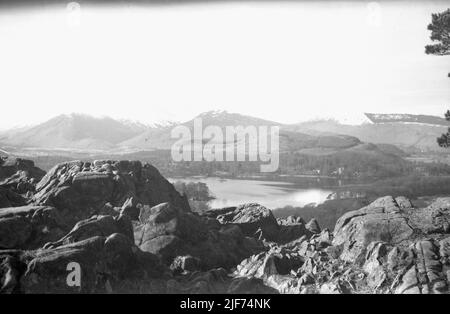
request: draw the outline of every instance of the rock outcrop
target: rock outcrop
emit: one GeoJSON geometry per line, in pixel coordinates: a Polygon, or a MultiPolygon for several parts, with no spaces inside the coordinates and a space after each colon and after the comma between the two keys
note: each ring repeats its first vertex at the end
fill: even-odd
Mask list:
{"type": "Polygon", "coordinates": [[[192,273],[186,276],[173,278],[167,282],[167,288],[166,293],[188,294],[271,294],[279,293],[278,291],[265,285],[261,279],[254,278],[234,277],[230,276],[227,270],[223,268],[216,268],[208,271],[192,273]]]}
{"type": "Polygon", "coordinates": [[[333,231],[322,229],[315,219],[305,222],[302,218],[294,216],[276,219],[270,209],[252,203],[198,214],[191,211],[185,197],[178,194],[170,183],[152,166],[130,161],[96,161],[92,163],[77,161],[59,164],[47,173],[37,184],[32,179],[39,177],[39,171],[33,172],[34,165],[21,160],[9,161],[2,173],[12,183],[18,171],[29,171],[19,181],[25,178],[31,186],[23,189],[16,184],[5,184],[0,187],[0,293],[281,293],[322,294],[364,293],[431,294],[450,293],[450,198],[439,198],[425,208],[417,208],[406,198],[385,196],[358,210],[345,213],[337,222],[333,231]],[[80,284],[70,285],[68,275],[78,267],[81,275],[80,284]]]}
{"type": "Polygon", "coordinates": [[[235,207],[231,207],[220,210],[215,210],[205,213],[205,216],[217,219],[223,225],[235,225],[239,227],[245,235],[263,240],[285,243],[299,238],[303,236],[308,237],[313,234],[307,227],[301,218],[292,216],[277,221],[270,209],[255,203],[249,203],[235,207]]]}
{"type": "Polygon", "coordinates": [[[335,227],[333,245],[343,245],[343,251],[341,258],[350,262],[354,262],[363,257],[367,247],[372,241],[383,241],[388,243],[397,244],[409,239],[413,236],[414,230],[409,223],[408,212],[412,207],[402,208],[393,197],[387,197],[378,199],[366,207],[359,210],[346,213],[338,220],[335,227]]]}
{"type": "Polygon", "coordinates": [[[38,184],[36,188],[37,193],[34,199],[37,204],[52,203],[57,207],[64,207],[76,209],[87,204],[91,208],[108,202],[121,207],[129,197],[135,197],[141,204],[153,206],[165,202],[169,202],[185,210],[189,210],[189,206],[185,198],[179,195],[173,186],[161,175],[157,169],[149,164],[142,165],[139,161],[121,161],[97,160],[92,163],[88,162],[76,161],[59,164],[50,170],[38,184]]]}
{"type": "MultiPolygon", "coordinates": [[[[143,205],[153,206],[165,202],[169,202],[185,211],[191,211],[187,199],[179,194],[175,189],[159,172],[156,168],[148,164],[143,165],[138,161],[121,161],[97,160],[93,162],[74,161],[58,164],[48,172],[36,186],[36,193],[33,199],[33,204],[53,206],[57,208],[72,222],[72,226],[77,222],[97,214],[105,214],[104,209],[108,206],[112,209],[118,207],[117,214],[122,206],[129,207],[130,197],[134,202],[143,205]]],[[[137,219],[136,215],[130,218],[137,219]]],[[[114,213],[110,210],[109,214],[114,213]]]]}
{"type": "Polygon", "coordinates": [[[65,293],[70,292],[93,293],[129,292],[134,290],[134,282],[161,276],[163,268],[156,257],[148,253],[142,252],[136,248],[130,239],[121,234],[115,233],[107,237],[94,236],[90,238],[53,249],[37,251],[27,265],[26,271],[20,279],[21,290],[28,293],[65,293]],[[80,264],[81,275],[80,286],[67,284],[68,269],[74,263],[80,264]]]}
{"type": "Polygon", "coordinates": [[[27,204],[27,199],[21,195],[15,192],[11,189],[3,187],[0,186],[0,208],[11,207],[22,206],[27,204]]]}
{"type": "Polygon", "coordinates": [[[60,216],[59,212],[56,208],[48,206],[36,206],[29,205],[18,207],[0,208],[0,249],[35,249],[41,247],[47,242],[56,240],[64,235],[67,227],[64,223],[64,218],[60,216]]]}
{"type": "Polygon", "coordinates": [[[153,253],[161,257],[166,264],[170,265],[177,256],[189,255],[198,259],[200,268],[205,270],[217,267],[229,268],[237,264],[243,259],[257,252],[264,250],[263,243],[253,238],[245,236],[239,227],[232,225],[221,226],[217,220],[202,217],[192,212],[185,211],[169,203],[163,203],[154,207],[142,210],[140,216],[140,222],[135,224],[135,243],[144,251],[153,253]]]}
{"type": "Polygon", "coordinates": [[[0,188],[4,188],[12,191],[18,194],[26,194],[27,192],[34,193],[36,183],[45,175],[45,171],[35,166],[33,161],[19,158],[14,158],[10,157],[8,158],[0,158],[0,188]]]}
{"type": "Polygon", "coordinates": [[[449,210],[450,198],[440,198],[428,207],[424,208],[413,208],[409,200],[403,197],[393,198],[389,196],[378,199],[369,205],[359,210],[345,213],[337,222],[335,227],[333,245],[343,245],[343,251],[341,259],[351,262],[357,261],[365,255],[366,249],[371,242],[376,241],[382,241],[391,245],[404,246],[410,244],[416,239],[420,239],[432,234],[445,234],[450,231],[449,226],[450,212],[449,210]]]}
{"type": "Polygon", "coordinates": [[[229,208],[231,210],[216,217],[219,222],[223,224],[232,224],[239,225],[245,235],[255,237],[264,238],[270,240],[276,239],[279,229],[278,223],[270,210],[258,204],[246,204],[233,208],[229,208]]]}
{"type": "Polygon", "coordinates": [[[290,243],[272,245],[270,250],[252,256],[241,262],[234,274],[238,276],[262,279],[264,283],[282,293],[440,293],[449,293],[450,237],[447,226],[450,215],[450,198],[440,198],[426,208],[415,208],[407,198],[384,197],[376,200],[365,208],[347,213],[340,218],[333,234],[326,229],[309,237],[302,237],[290,243]]]}

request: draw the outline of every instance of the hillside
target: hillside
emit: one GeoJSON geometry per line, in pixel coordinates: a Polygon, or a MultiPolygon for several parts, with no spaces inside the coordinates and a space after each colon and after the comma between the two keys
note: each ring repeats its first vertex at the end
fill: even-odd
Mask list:
{"type": "Polygon", "coordinates": [[[445,127],[441,125],[420,123],[403,122],[403,121],[379,123],[374,124],[368,123],[357,125],[350,125],[342,124],[334,120],[318,120],[291,125],[286,128],[292,131],[301,132],[314,135],[335,134],[342,134],[356,137],[363,141],[378,144],[390,144],[404,148],[411,148],[419,150],[444,151],[437,144],[436,139],[445,131],[445,127]]]}
{"type": "MultiPolygon", "coordinates": [[[[358,139],[354,137],[342,135],[336,135],[316,136],[298,132],[293,132],[285,125],[275,122],[235,113],[229,113],[225,111],[210,111],[201,114],[190,120],[179,125],[188,127],[193,137],[194,129],[194,120],[201,119],[203,129],[208,126],[218,126],[223,132],[225,141],[226,126],[253,126],[257,127],[264,126],[280,126],[280,151],[295,151],[307,148],[314,148],[318,147],[327,148],[345,148],[353,146],[360,143],[358,139]]],[[[170,136],[173,126],[168,128],[151,129],[119,144],[121,147],[145,149],[170,149],[172,145],[177,139],[170,136]]],[[[226,145],[235,145],[238,144],[234,141],[226,145]]]]}
{"type": "MultiPolygon", "coordinates": [[[[132,154],[133,158],[145,159],[157,163],[162,171],[175,175],[189,175],[211,174],[217,171],[231,175],[253,175],[260,172],[258,162],[237,163],[221,162],[198,164],[173,163],[170,157],[170,148],[179,139],[170,137],[174,126],[186,126],[193,136],[195,119],[201,119],[203,129],[211,125],[220,127],[226,140],[226,126],[279,126],[280,173],[289,175],[306,174],[319,174],[327,176],[340,174],[349,177],[398,175],[403,173],[409,164],[402,158],[406,155],[395,146],[383,144],[379,147],[372,144],[365,144],[355,136],[347,135],[329,128],[330,132],[319,131],[310,131],[326,123],[308,123],[304,125],[283,125],[276,122],[224,111],[211,111],[203,113],[184,123],[146,126],[146,124],[115,120],[111,118],[99,118],[76,114],[58,116],[48,121],[33,127],[0,134],[1,149],[12,152],[13,155],[34,157],[42,167],[47,168],[54,162],[91,157],[111,158],[113,156],[132,154]],[[146,151],[153,151],[156,153],[148,155],[146,151]]],[[[239,140],[235,139],[225,145],[237,146],[239,140]]],[[[210,140],[205,138],[205,143],[210,140]]]]}
{"type": "MultiPolygon", "coordinates": [[[[61,115],[35,126],[9,130],[0,132],[0,144],[4,150],[6,146],[18,148],[29,148],[98,151],[129,151],[169,149],[177,139],[171,137],[171,132],[176,125],[188,127],[193,135],[194,123],[195,119],[201,119],[203,129],[208,126],[219,126],[225,135],[226,126],[280,126],[280,151],[296,151],[304,149],[319,149],[321,154],[324,151],[351,147],[363,142],[394,145],[403,148],[413,148],[439,151],[435,140],[443,131],[442,125],[435,125],[420,123],[389,122],[385,123],[354,125],[345,125],[333,120],[320,120],[288,125],[244,115],[222,111],[210,111],[200,114],[191,120],[181,123],[172,123],[149,125],[143,123],[124,120],[117,120],[107,117],[98,118],[82,114],[61,115]]],[[[384,145],[383,147],[392,153],[398,148],[384,145]]],[[[233,141],[228,145],[236,145],[233,141]]],[[[395,154],[400,155],[398,150],[395,154]]]]}
{"type": "MultiPolygon", "coordinates": [[[[203,128],[210,126],[217,126],[221,128],[224,134],[226,126],[279,126],[282,124],[275,122],[261,119],[236,113],[231,113],[224,111],[209,111],[200,114],[188,121],[178,124],[189,128],[192,135],[194,128],[194,121],[197,119],[201,119],[203,128]]],[[[124,141],[119,144],[120,147],[145,149],[170,149],[172,145],[177,139],[171,137],[171,130],[177,125],[171,125],[168,127],[163,127],[155,129],[150,129],[136,136],[124,141]]]]}
{"type": "Polygon", "coordinates": [[[25,147],[48,148],[80,149],[93,150],[105,150],[113,148],[116,144],[126,139],[136,135],[144,131],[146,127],[138,124],[132,125],[107,117],[98,118],[82,114],[71,114],[67,115],[59,115],[45,122],[35,126],[3,133],[0,134],[0,143],[13,146],[25,147]]]}

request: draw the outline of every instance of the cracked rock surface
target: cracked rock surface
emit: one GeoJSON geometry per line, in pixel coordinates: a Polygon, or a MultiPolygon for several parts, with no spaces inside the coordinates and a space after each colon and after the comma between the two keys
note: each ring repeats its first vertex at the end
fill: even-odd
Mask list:
{"type": "Polygon", "coordinates": [[[91,162],[75,161],[58,164],[45,174],[30,161],[2,159],[0,166],[0,230],[0,293],[258,293],[341,294],[345,293],[440,294],[449,292],[450,268],[450,197],[439,198],[424,208],[417,208],[405,197],[381,197],[362,209],[346,212],[336,223],[334,230],[322,229],[315,219],[308,222],[297,216],[276,219],[271,210],[259,204],[252,203],[201,213],[192,212],[187,201],[153,166],[135,161],[98,160],[91,162]],[[72,263],[77,263],[82,271],[80,285],[69,285],[67,277],[72,263]]]}

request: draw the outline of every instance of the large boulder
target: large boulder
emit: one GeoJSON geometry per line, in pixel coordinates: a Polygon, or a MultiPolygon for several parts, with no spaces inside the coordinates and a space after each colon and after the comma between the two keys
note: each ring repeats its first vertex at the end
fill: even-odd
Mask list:
{"type": "Polygon", "coordinates": [[[10,189],[3,187],[0,186],[0,208],[11,207],[21,206],[26,205],[27,201],[24,197],[10,189]]]}
{"type": "Polygon", "coordinates": [[[277,243],[286,243],[303,238],[308,238],[312,236],[312,232],[308,228],[304,221],[301,217],[293,216],[289,216],[285,218],[281,218],[277,219],[279,226],[279,231],[277,237],[277,243]]]}
{"type": "Polygon", "coordinates": [[[200,269],[200,260],[197,258],[188,255],[186,256],[177,256],[174,260],[170,266],[170,269],[176,274],[189,272],[196,271],[200,269]]]}
{"type": "Polygon", "coordinates": [[[410,223],[412,227],[419,230],[423,233],[428,234],[443,234],[450,233],[450,197],[441,197],[433,201],[429,206],[425,208],[415,209],[409,212],[409,217],[410,223]]]}
{"type": "Polygon", "coordinates": [[[13,175],[19,171],[25,171],[29,173],[30,178],[34,178],[35,180],[39,180],[45,175],[45,171],[35,166],[34,161],[20,158],[8,157],[0,159],[0,180],[2,180],[13,175]]]}
{"type": "Polygon", "coordinates": [[[254,203],[250,203],[241,205],[235,208],[232,208],[227,212],[217,216],[217,220],[223,224],[236,224],[241,228],[245,235],[270,240],[277,240],[280,229],[277,221],[269,209],[261,205],[254,203]]]}
{"type": "Polygon", "coordinates": [[[246,277],[253,277],[265,279],[273,275],[289,275],[291,272],[296,271],[304,264],[304,258],[296,252],[280,247],[275,247],[268,251],[254,255],[242,261],[236,268],[235,275],[246,277]]]}
{"type": "Polygon", "coordinates": [[[78,221],[100,213],[107,203],[114,207],[128,207],[127,200],[133,199],[138,200],[141,205],[154,206],[163,202],[170,202],[186,212],[191,210],[185,197],[181,196],[169,182],[160,174],[156,168],[148,164],[143,165],[138,161],[121,161],[97,160],[92,163],[90,162],[75,161],[58,164],[49,171],[36,186],[36,193],[33,200],[36,205],[50,205],[62,210],[67,210],[72,220],[72,226],[78,221]]]}
{"type": "MultiPolygon", "coordinates": [[[[230,207],[219,210],[211,210],[204,214],[207,217],[212,217],[216,219],[223,225],[235,225],[239,226],[245,235],[259,239],[280,243],[287,243],[292,241],[311,237],[313,234],[305,223],[302,218],[295,216],[291,216],[284,218],[275,219],[271,210],[261,205],[254,203],[249,203],[234,207],[230,207]]],[[[320,232],[320,227],[317,231],[320,232]]]]}
{"type": "Polygon", "coordinates": [[[274,294],[279,292],[274,289],[265,285],[261,279],[253,278],[232,278],[224,268],[217,268],[202,272],[198,272],[192,273],[187,276],[180,277],[172,279],[167,282],[167,293],[186,294],[274,294]]]}
{"type": "Polygon", "coordinates": [[[24,194],[28,192],[34,192],[35,184],[45,175],[45,171],[35,166],[33,161],[20,158],[15,158],[9,157],[5,159],[2,158],[0,162],[0,187],[8,189],[19,194],[24,194]]]}
{"type": "Polygon", "coordinates": [[[350,290],[344,285],[339,281],[338,280],[336,281],[330,282],[323,284],[320,288],[319,293],[322,294],[349,294],[350,292],[350,290]]]}
{"type": "Polygon", "coordinates": [[[391,244],[397,244],[409,239],[413,236],[414,231],[408,222],[408,218],[404,210],[399,206],[394,198],[388,196],[377,200],[365,207],[355,211],[348,212],[338,219],[335,227],[333,245],[339,245],[343,246],[343,251],[341,255],[341,259],[351,262],[359,260],[365,256],[367,246],[374,241],[382,241],[391,244]]]}
{"type": "Polygon", "coordinates": [[[26,251],[16,250],[0,250],[0,294],[11,293],[20,293],[20,278],[23,274],[27,267],[27,263],[34,257],[26,251]]]}
{"type": "Polygon", "coordinates": [[[26,270],[20,280],[20,289],[22,293],[90,293],[131,292],[140,285],[135,282],[145,282],[152,278],[159,277],[164,274],[164,268],[160,263],[158,258],[152,254],[143,252],[136,248],[130,239],[123,235],[115,233],[107,237],[94,237],[52,249],[37,251],[32,260],[28,262],[26,270]],[[72,265],[80,265],[80,286],[68,284],[68,274],[75,269],[72,265]]]}
{"type": "Polygon", "coordinates": [[[156,254],[169,266],[177,256],[189,255],[198,259],[202,269],[209,269],[215,267],[222,267],[229,268],[236,265],[243,259],[263,249],[262,244],[255,239],[246,237],[238,226],[232,225],[221,226],[217,221],[209,218],[202,217],[194,213],[185,211],[169,203],[163,203],[151,208],[142,208],[140,216],[140,222],[135,224],[135,242],[142,250],[156,254]]]}
{"type": "Polygon", "coordinates": [[[128,216],[131,220],[139,220],[140,210],[142,208],[142,204],[139,203],[134,197],[130,197],[125,201],[120,210],[121,214],[128,216]]]}
{"type": "Polygon", "coordinates": [[[432,294],[448,293],[449,289],[448,285],[449,281],[448,275],[445,270],[446,266],[445,261],[441,260],[441,254],[448,254],[447,248],[445,247],[450,238],[447,238],[439,243],[432,240],[421,240],[411,245],[409,249],[414,257],[413,262],[408,265],[403,272],[404,273],[400,278],[394,293],[401,294],[432,294]]]}
{"type": "Polygon", "coordinates": [[[394,198],[389,196],[378,199],[364,208],[344,214],[337,222],[335,227],[333,245],[343,247],[341,259],[352,262],[363,260],[367,248],[370,243],[374,241],[380,241],[393,246],[405,246],[409,245],[415,241],[430,236],[444,234],[450,232],[450,198],[439,198],[426,208],[414,208],[409,200],[403,197],[394,198]]]}
{"type": "Polygon", "coordinates": [[[35,249],[50,241],[54,241],[63,236],[66,230],[64,223],[64,219],[56,208],[48,206],[33,206],[29,205],[20,207],[0,208],[0,249],[10,249],[14,248],[23,249],[35,249]]]}
{"type": "Polygon", "coordinates": [[[365,260],[363,267],[364,271],[368,274],[367,279],[367,283],[369,287],[375,290],[381,287],[385,282],[387,278],[387,274],[385,268],[387,253],[387,245],[382,242],[372,242],[368,247],[365,260]]]}
{"type": "Polygon", "coordinates": [[[101,236],[106,237],[115,233],[119,233],[127,237],[130,241],[134,242],[134,237],[132,224],[130,220],[127,216],[119,215],[121,216],[98,215],[78,222],[69,233],[57,241],[47,243],[43,248],[53,248],[84,240],[96,236],[101,236]]]}
{"type": "Polygon", "coordinates": [[[313,218],[305,225],[306,229],[315,234],[317,234],[321,232],[321,229],[318,222],[315,218],[313,218]]]}

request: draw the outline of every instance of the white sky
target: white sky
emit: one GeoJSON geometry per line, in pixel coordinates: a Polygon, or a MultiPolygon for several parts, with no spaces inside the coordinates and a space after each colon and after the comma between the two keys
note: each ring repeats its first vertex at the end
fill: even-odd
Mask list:
{"type": "Polygon", "coordinates": [[[37,10],[0,11],[0,129],[40,122],[62,113],[78,112],[151,122],[163,120],[186,121],[202,111],[221,109],[288,123],[323,117],[334,117],[347,122],[359,122],[363,112],[403,112],[441,115],[450,105],[450,79],[446,77],[450,69],[450,58],[424,55],[424,45],[429,43],[426,27],[431,19],[431,13],[442,11],[450,6],[444,2],[425,1],[421,3],[315,3],[272,3],[196,4],[176,6],[123,7],[113,8],[82,6],[80,10],[68,9],[64,6],[37,10]]]}

